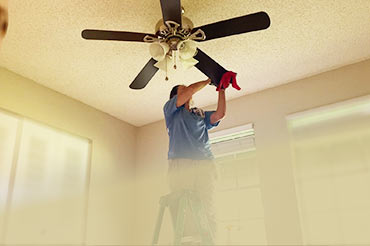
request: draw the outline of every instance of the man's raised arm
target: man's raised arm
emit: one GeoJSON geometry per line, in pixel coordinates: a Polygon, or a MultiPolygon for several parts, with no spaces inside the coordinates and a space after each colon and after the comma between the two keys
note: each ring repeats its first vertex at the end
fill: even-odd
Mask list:
{"type": "Polygon", "coordinates": [[[220,91],[219,89],[218,102],[217,109],[212,115],[211,113],[210,119],[210,123],[213,124],[214,124],[225,117],[226,111],[226,104],[225,91],[226,90],[222,89],[220,91]]]}
{"type": "Polygon", "coordinates": [[[187,86],[180,87],[178,90],[178,95],[177,99],[176,106],[179,107],[187,102],[192,96],[194,94],[203,88],[211,82],[210,78],[209,80],[208,78],[207,80],[194,83],[186,87],[187,86]]]}

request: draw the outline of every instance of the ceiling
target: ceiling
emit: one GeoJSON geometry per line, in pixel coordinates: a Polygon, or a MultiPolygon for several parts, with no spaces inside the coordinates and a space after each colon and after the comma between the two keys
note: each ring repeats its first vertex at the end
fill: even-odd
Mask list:
{"type": "MultiPolygon", "coordinates": [[[[81,31],[85,28],[142,32],[154,32],[154,26],[161,17],[159,0],[24,0],[10,0],[9,5],[9,14],[10,20],[8,33],[3,43],[0,55],[0,65],[12,71],[136,126],[142,126],[163,118],[162,108],[167,99],[171,88],[176,84],[189,84],[206,78],[203,74],[194,68],[187,71],[180,70],[175,73],[170,73],[170,80],[165,82],[165,72],[158,72],[144,90],[132,90],[128,87],[150,57],[147,43],[85,40],[81,38],[81,31]]],[[[198,43],[200,48],[227,69],[237,72],[241,92],[231,88],[227,90],[227,99],[237,98],[254,92],[273,87],[342,66],[370,58],[370,0],[286,0],[282,1],[234,0],[183,0],[182,4],[185,9],[185,15],[197,26],[260,11],[268,12],[272,25],[266,30],[198,43]]],[[[214,87],[208,86],[193,98],[197,106],[204,106],[216,103],[217,97],[214,87]]]]}

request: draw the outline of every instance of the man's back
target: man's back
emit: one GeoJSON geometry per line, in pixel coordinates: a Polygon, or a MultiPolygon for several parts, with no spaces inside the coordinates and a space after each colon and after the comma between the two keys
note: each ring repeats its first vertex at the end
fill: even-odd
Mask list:
{"type": "Polygon", "coordinates": [[[166,121],[166,124],[170,140],[168,156],[168,159],[176,159],[180,158],[191,159],[196,159],[200,160],[205,159],[214,159],[210,148],[208,136],[208,130],[215,126],[217,126],[219,122],[211,125],[210,118],[211,114],[216,111],[208,111],[204,112],[199,109],[191,109],[189,112],[184,106],[176,107],[177,94],[165,104],[163,109],[166,121]]]}

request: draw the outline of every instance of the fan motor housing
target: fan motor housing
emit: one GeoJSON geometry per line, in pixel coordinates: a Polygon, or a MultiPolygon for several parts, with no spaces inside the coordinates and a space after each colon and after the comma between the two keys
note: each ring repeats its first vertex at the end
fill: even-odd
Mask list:
{"type": "MultiPolygon", "coordinates": [[[[194,26],[191,20],[188,18],[182,15],[182,29],[183,29],[191,31],[194,27],[194,26]]],[[[155,32],[156,34],[168,28],[167,27],[163,22],[163,19],[160,19],[157,23],[155,27],[155,32]]]]}
{"type": "Polygon", "coordinates": [[[181,28],[177,23],[169,24],[173,26],[169,26],[165,24],[164,24],[162,19],[160,19],[157,23],[155,27],[155,31],[156,35],[161,37],[162,38],[170,45],[171,49],[176,47],[177,43],[183,40],[186,40],[191,32],[194,26],[191,20],[188,18],[182,15],[182,24],[181,28]]]}

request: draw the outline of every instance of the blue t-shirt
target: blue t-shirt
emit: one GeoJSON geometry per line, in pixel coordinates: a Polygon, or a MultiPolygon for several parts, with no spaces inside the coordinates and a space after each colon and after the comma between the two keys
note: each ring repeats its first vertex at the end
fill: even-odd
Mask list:
{"type": "Polygon", "coordinates": [[[190,112],[183,105],[179,107],[176,106],[177,99],[177,95],[165,103],[164,108],[163,107],[169,138],[169,146],[168,159],[175,159],[180,158],[201,160],[204,159],[214,159],[210,147],[208,134],[208,130],[219,124],[219,121],[214,124],[211,124],[210,119],[211,114],[216,111],[205,111],[203,116],[203,111],[196,113],[194,111],[190,112]]]}

